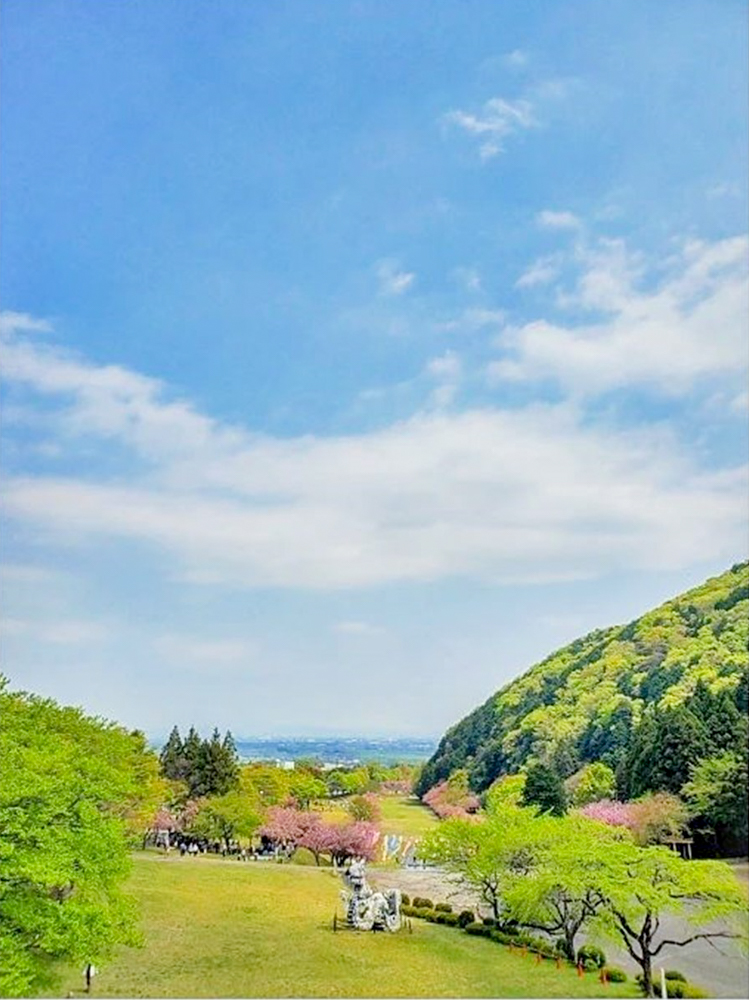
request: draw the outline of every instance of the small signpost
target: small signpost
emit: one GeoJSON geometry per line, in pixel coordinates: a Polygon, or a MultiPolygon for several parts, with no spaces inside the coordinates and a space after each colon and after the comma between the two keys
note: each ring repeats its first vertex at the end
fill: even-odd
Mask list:
{"type": "Polygon", "coordinates": [[[91,990],[92,981],[97,972],[96,967],[91,963],[87,963],[83,971],[83,975],[85,983],[85,991],[90,994],[91,990]]]}

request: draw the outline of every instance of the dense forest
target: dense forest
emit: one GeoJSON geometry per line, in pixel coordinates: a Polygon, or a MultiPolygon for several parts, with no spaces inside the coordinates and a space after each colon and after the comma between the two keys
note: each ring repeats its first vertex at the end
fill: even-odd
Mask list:
{"type": "Polygon", "coordinates": [[[627,624],[593,632],[559,650],[499,691],[446,733],[420,775],[417,790],[421,795],[458,772],[466,772],[470,788],[481,793],[498,778],[543,763],[568,781],[586,765],[600,761],[615,773],[617,798],[632,799],[649,792],[689,793],[702,809],[703,825],[727,852],[746,851],[747,728],[747,636],[749,629],[749,564],[742,563],[627,624]]]}

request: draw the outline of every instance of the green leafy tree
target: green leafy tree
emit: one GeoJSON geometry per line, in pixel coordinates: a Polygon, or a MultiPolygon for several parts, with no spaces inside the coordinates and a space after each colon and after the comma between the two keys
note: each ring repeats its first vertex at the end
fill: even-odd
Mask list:
{"type": "Polygon", "coordinates": [[[544,815],[527,825],[525,836],[532,847],[533,864],[523,873],[508,873],[504,887],[504,904],[511,917],[525,927],[542,930],[553,937],[560,937],[564,943],[563,951],[570,959],[576,955],[578,935],[595,917],[605,903],[601,888],[601,876],[606,867],[606,846],[622,836],[620,832],[607,829],[578,816],[557,817],[544,815]]]}
{"type": "Polygon", "coordinates": [[[601,761],[592,764],[588,764],[565,782],[565,788],[574,806],[580,807],[592,802],[614,797],[616,790],[616,778],[612,769],[601,761]]]}
{"type": "Polygon", "coordinates": [[[381,811],[376,796],[369,794],[352,796],[347,803],[347,809],[353,820],[357,821],[372,822],[377,822],[381,817],[381,811]]]}
{"type": "Polygon", "coordinates": [[[653,961],[665,946],[685,947],[697,940],[715,940],[723,938],[746,938],[745,922],[747,902],[746,888],[740,885],[728,865],[717,861],[685,861],[672,851],[662,847],[641,848],[622,841],[605,844],[605,864],[601,867],[597,880],[604,904],[598,912],[596,923],[599,930],[621,940],[632,959],[641,967],[646,996],[653,996],[653,961]],[[663,930],[662,918],[667,915],[681,917],[694,926],[694,931],[674,934],[663,930]]]}
{"type": "Polygon", "coordinates": [[[471,887],[491,909],[494,918],[501,921],[506,915],[504,897],[506,888],[516,876],[524,876],[533,868],[539,848],[538,838],[534,834],[536,819],[530,810],[513,809],[513,822],[506,821],[506,815],[490,817],[484,822],[459,818],[446,819],[420,842],[420,855],[439,863],[460,883],[471,887]]]}
{"type": "Polygon", "coordinates": [[[215,796],[202,801],[197,814],[191,825],[191,832],[211,840],[221,840],[227,849],[240,838],[249,838],[263,821],[257,804],[247,792],[240,789],[236,789],[219,796],[215,796]]]}
{"type": "Polygon", "coordinates": [[[294,774],[290,781],[289,792],[298,808],[305,810],[309,809],[312,802],[327,795],[327,787],[325,782],[305,771],[294,774]]]}
{"type": "Polygon", "coordinates": [[[547,812],[553,815],[561,815],[565,813],[567,805],[563,783],[557,771],[552,767],[543,763],[536,763],[528,766],[523,792],[522,805],[527,806],[535,806],[540,813],[547,812]]]}
{"type": "Polygon", "coordinates": [[[727,751],[713,757],[704,759],[693,767],[690,781],[686,783],[682,791],[690,806],[695,817],[702,818],[712,826],[720,839],[738,840],[738,851],[746,853],[749,834],[748,804],[749,774],[746,756],[740,757],[735,753],[727,751]]]}
{"type": "Polygon", "coordinates": [[[124,816],[139,803],[137,756],[143,753],[143,744],[122,728],[30,694],[9,692],[5,680],[0,685],[0,755],[4,773],[0,786],[0,946],[0,993],[4,996],[27,996],[54,985],[56,965],[61,962],[102,962],[118,944],[138,944],[135,903],[121,890],[129,869],[124,816]]]}

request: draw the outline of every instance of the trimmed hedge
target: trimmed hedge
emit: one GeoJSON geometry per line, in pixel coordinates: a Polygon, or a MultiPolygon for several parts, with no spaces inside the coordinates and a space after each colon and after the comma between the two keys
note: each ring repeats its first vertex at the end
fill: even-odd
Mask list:
{"type": "Polygon", "coordinates": [[[469,924],[475,922],[475,916],[473,911],[469,910],[462,910],[458,916],[458,923],[463,929],[469,924]]]}
{"type": "Polygon", "coordinates": [[[433,909],[434,905],[431,899],[416,896],[412,900],[410,904],[417,908],[433,909]]]}
{"type": "Polygon", "coordinates": [[[451,913],[453,909],[450,903],[440,902],[434,905],[434,909],[441,912],[451,913]]]}
{"type": "Polygon", "coordinates": [[[411,902],[410,896],[406,893],[402,893],[401,896],[401,903],[408,906],[411,902]]]}
{"type": "Polygon", "coordinates": [[[481,922],[474,921],[474,922],[468,924],[463,928],[467,933],[472,935],[488,937],[491,932],[492,928],[481,922]]]}
{"type": "Polygon", "coordinates": [[[683,982],[687,982],[687,978],[684,974],[677,970],[666,970],[664,974],[666,980],[677,980],[683,982]]]}

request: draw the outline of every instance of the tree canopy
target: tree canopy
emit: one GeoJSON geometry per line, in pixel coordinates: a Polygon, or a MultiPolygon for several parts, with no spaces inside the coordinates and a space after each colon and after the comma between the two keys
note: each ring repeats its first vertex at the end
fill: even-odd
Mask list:
{"type": "Polygon", "coordinates": [[[5,996],[26,996],[52,984],[58,961],[99,962],[119,943],[138,943],[135,903],[121,890],[129,869],[127,838],[128,825],[155,808],[153,780],[156,766],[142,735],[31,694],[9,691],[4,679],[0,685],[0,758],[3,762],[3,779],[0,785],[0,866],[0,951],[3,957],[0,975],[0,992],[5,996]]]}

